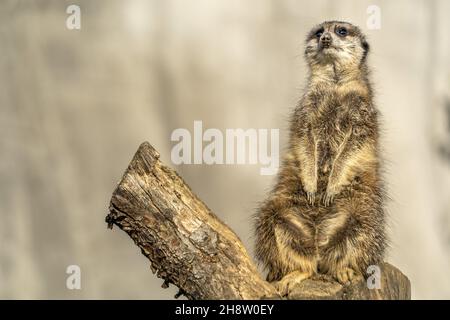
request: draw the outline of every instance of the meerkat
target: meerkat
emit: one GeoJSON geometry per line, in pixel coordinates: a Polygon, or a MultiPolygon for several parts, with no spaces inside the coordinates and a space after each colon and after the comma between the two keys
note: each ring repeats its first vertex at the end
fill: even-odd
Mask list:
{"type": "Polygon", "coordinates": [[[273,283],[284,295],[296,283],[317,274],[329,274],[342,284],[346,284],[364,276],[369,265],[382,262],[386,246],[384,198],[385,194],[380,171],[378,111],[374,105],[366,58],[369,50],[368,42],[359,28],[347,22],[326,21],[312,29],[306,39],[305,59],[309,67],[309,75],[305,92],[291,116],[289,142],[279,170],[276,183],[267,200],[261,205],[255,217],[255,253],[258,259],[268,271],[267,280],[273,283]]]}

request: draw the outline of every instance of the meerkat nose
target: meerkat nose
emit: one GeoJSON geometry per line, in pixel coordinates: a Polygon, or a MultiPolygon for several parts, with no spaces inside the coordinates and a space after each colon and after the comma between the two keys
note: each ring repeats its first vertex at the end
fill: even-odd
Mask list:
{"type": "Polygon", "coordinates": [[[325,32],[321,37],[320,39],[320,43],[322,47],[328,47],[330,46],[332,41],[331,34],[329,32],[325,32]]]}

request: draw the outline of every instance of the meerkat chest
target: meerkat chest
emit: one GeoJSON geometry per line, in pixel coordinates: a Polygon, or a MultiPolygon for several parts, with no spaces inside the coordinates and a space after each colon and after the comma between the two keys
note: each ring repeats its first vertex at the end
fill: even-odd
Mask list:
{"type": "Polygon", "coordinates": [[[325,97],[318,107],[315,115],[312,120],[311,127],[315,138],[317,142],[319,172],[326,173],[330,170],[331,163],[334,158],[337,151],[351,129],[351,116],[349,111],[345,104],[338,98],[332,95],[325,97]]]}
{"type": "Polygon", "coordinates": [[[316,107],[316,111],[312,120],[312,127],[315,134],[319,140],[329,141],[331,143],[342,140],[346,133],[350,130],[352,118],[348,107],[340,96],[336,94],[330,94],[323,97],[316,107]]]}

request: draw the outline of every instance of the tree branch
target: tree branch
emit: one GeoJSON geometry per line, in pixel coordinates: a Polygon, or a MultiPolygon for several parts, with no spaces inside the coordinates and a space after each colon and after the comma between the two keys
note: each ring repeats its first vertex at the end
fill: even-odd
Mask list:
{"type": "MultiPolygon", "coordinates": [[[[180,293],[191,299],[248,299],[281,298],[271,284],[263,280],[237,235],[226,225],[196,196],[175,171],[163,165],[159,159],[159,153],[146,141],[139,148],[121,180],[113,193],[106,221],[111,229],[114,224],[127,233],[150,261],[152,271],[165,280],[162,287],[166,287],[171,283],[180,288],[180,293]]],[[[383,290],[369,290],[364,282],[344,287],[325,276],[320,276],[319,279],[307,280],[291,291],[288,298],[295,299],[316,298],[349,299],[353,298],[368,299],[410,299],[410,282],[401,272],[386,263],[383,267],[383,273],[390,276],[383,278],[383,290]]]]}

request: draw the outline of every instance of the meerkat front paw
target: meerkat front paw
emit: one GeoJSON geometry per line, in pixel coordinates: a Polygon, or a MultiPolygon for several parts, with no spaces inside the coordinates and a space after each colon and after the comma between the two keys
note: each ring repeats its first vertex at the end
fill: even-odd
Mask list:
{"type": "Polygon", "coordinates": [[[335,277],[339,283],[343,284],[341,285],[346,285],[354,282],[361,279],[362,275],[354,270],[354,269],[347,267],[345,267],[340,269],[336,271],[335,277]]]}
{"type": "Polygon", "coordinates": [[[307,197],[308,203],[312,204],[310,205],[314,204],[315,200],[315,197],[316,193],[314,192],[305,192],[307,193],[307,197]]]}
{"type": "Polygon", "coordinates": [[[335,196],[339,194],[340,190],[341,189],[337,186],[329,183],[326,190],[325,194],[323,196],[322,201],[325,206],[329,206],[332,202],[333,203],[335,196]]]}
{"type": "Polygon", "coordinates": [[[290,273],[284,277],[279,281],[272,282],[272,283],[280,294],[282,296],[284,296],[289,295],[290,291],[298,284],[302,282],[304,280],[311,277],[312,273],[297,271],[293,271],[295,272],[290,273]]]}
{"type": "Polygon", "coordinates": [[[304,183],[304,189],[306,193],[308,203],[312,205],[315,201],[315,198],[317,190],[317,183],[314,179],[314,181],[310,181],[308,184],[304,183]]]}
{"type": "Polygon", "coordinates": [[[334,198],[334,194],[326,192],[324,196],[323,197],[322,201],[323,205],[327,207],[328,206],[333,202],[334,198]]]}

